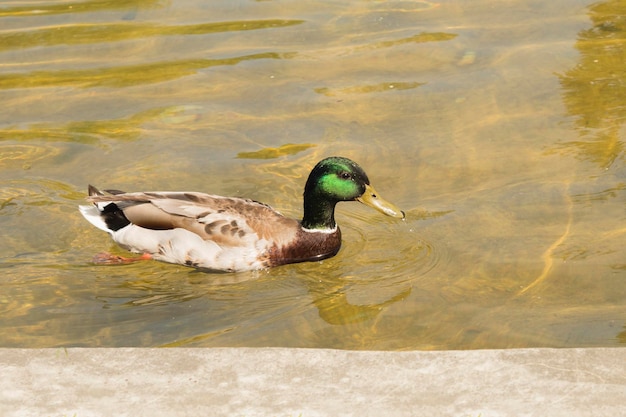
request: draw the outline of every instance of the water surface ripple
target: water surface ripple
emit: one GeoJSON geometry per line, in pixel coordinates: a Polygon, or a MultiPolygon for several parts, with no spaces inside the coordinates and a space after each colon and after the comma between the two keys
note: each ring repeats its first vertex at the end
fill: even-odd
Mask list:
{"type": "Polygon", "coordinates": [[[113,346],[277,346],[381,350],[615,346],[626,344],[626,232],[625,105],[624,2],[620,0],[584,1],[365,1],[251,2],[183,0],[159,1],[58,0],[9,2],[0,6],[0,225],[0,347],[113,346]],[[343,231],[343,247],[333,259],[247,273],[215,274],[154,262],[115,266],[92,265],[92,256],[103,251],[127,254],[82,219],[75,206],[84,203],[87,184],[125,190],[190,190],[251,198],[268,203],[288,216],[301,217],[302,189],[311,167],[324,156],[343,155],[361,163],[378,192],[407,212],[406,221],[388,218],[356,203],[340,203],[335,216],[343,231]]]}

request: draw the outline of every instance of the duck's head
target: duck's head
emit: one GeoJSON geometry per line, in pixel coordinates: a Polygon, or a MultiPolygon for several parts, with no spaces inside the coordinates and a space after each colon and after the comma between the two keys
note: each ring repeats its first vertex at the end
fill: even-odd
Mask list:
{"type": "Polygon", "coordinates": [[[386,215],[397,218],[404,218],[405,214],[399,208],[383,199],[374,189],[371,185],[367,175],[359,165],[350,159],[342,157],[329,157],[319,162],[312,170],[305,185],[304,196],[304,217],[302,223],[305,228],[312,229],[326,229],[335,227],[334,216],[334,208],[337,202],[344,201],[358,201],[377,210],[386,215]]]}

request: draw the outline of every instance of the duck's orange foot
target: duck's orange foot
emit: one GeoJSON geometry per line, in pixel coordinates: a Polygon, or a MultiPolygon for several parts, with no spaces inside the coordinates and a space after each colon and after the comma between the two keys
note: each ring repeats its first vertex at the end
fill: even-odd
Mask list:
{"type": "Polygon", "coordinates": [[[150,254],[142,254],[141,256],[133,258],[119,256],[104,252],[98,254],[93,257],[92,262],[96,264],[103,265],[117,265],[128,264],[140,261],[153,259],[150,254]]]}

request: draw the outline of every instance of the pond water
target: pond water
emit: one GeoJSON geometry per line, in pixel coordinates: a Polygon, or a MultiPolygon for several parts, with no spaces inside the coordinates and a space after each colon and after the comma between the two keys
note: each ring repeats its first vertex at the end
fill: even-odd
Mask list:
{"type": "Polygon", "coordinates": [[[626,344],[626,174],[624,142],[626,135],[626,1],[557,0],[327,1],[76,0],[75,1],[4,1],[0,6],[0,225],[0,347],[117,346],[271,346],[385,350],[619,346],[626,344]],[[356,203],[340,203],[336,217],[343,231],[343,247],[335,258],[247,273],[214,274],[152,261],[120,266],[93,265],[90,259],[101,251],[126,254],[80,216],[76,206],[84,202],[87,185],[127,190],[190,190],[258,199],[295,218],[301,215],[301,194],[308,172],[319,159],[332,155],[347,156],[362,164],[379,193],[406,211],[406,221],[389,218],[356,203]]]}

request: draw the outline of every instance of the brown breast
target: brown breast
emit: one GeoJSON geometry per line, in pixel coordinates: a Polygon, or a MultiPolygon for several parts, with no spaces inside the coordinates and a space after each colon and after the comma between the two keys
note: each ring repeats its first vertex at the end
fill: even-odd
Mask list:
{"type": "Polygon", "coordinates": [[[313,232],[309,232],[299,229],[293,241],[280,247],[276,244],[271,248],[268,259],[269,266],[274,266],[293,263],[322,260],[333,256],[339,251],[341,244],[341,232],[338,226],[336,231],[332,233],[313,232]]]}

